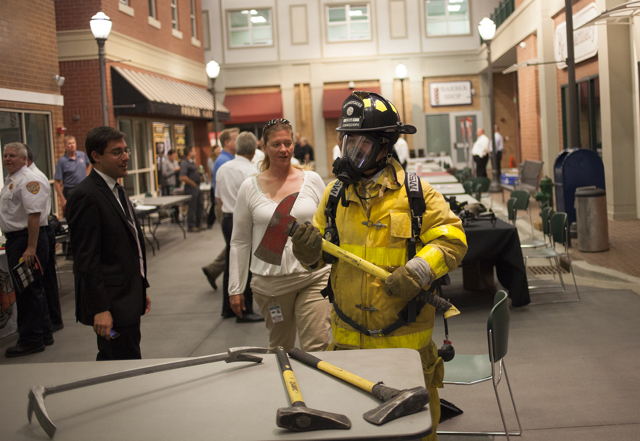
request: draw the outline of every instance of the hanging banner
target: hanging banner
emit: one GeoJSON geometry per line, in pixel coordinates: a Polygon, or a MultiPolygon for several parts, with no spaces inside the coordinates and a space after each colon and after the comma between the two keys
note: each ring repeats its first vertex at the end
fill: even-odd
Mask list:
{"type": "MultiPolygon", "coordinates": [[[[599,15],[597,9],[595,1],[573,15],[574,58],[576,64],[594,56],[598,53],[598,42],[596,25],[584,27],[576,30],[575,29],[599,15]]],[[[561,23],[556,27],[554,40],[555,52],[555,60],[564,60],[556,64],[559,70],[567,67],[566,60],[568,55],[566,29],[566,21],[561,23]]]]}
{"type": "Polygon", "coordinates": [[[186,126],[183,124],[174,124],[174,134],[176,151],[178,152],[179,157],[182,157],[184,152],[184,148],[186,144],[186,140],[185,136],[186,126]]]}

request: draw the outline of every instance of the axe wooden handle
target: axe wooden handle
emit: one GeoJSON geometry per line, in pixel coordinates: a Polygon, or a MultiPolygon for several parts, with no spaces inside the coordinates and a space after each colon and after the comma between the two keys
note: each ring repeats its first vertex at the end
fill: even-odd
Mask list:
{"type": "MultiPolygon", "coordinates": [[[[390,273],[383,269],[339,247],[324,239],[323,238],[322,246],[322,250],[341,260],[362,270],[384,281],[390,276],[390,273]]],[[[444,314],[445,318],[449,318],[461,313],[455,306],[452,305],[444,314]]]]}
{"type": "Polygon", "coordinates": [[[390,273],[363,259],[339,247],[324,239],[323,238],[322,246],[322,250],[372,275],[379,278],[384,281],[390,276],[390,273]]]}

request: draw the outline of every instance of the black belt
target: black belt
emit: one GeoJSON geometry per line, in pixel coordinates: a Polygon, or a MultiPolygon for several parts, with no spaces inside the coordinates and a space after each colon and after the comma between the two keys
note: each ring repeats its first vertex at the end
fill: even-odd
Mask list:
{"type": "MultiPolygon", "coordinates": [[[[25,229],[17,231],[11,232],[5,232],[4,234],[5,238],[10,239],[16,237],[27,235],[28,235],[28,229],[25,228],[25,229]]],[[[49,229],[49,226],[41,226],[40,228],[39,226],[39,231],[44,232],[46,233],[49,229]]]]}
{"type": "Polygon", "coordinates": [[[223,213],[223,217],[226,218],[231,218],[233,217],[233,213],[223,213]]]}

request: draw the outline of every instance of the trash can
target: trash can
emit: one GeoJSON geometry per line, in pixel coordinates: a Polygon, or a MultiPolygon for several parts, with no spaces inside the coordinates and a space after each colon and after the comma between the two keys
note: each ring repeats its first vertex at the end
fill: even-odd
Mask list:
{"type": "Polygon", "coordinates": [[[578,246],[579,251],[586,252],[599,252],[609,250],[608,222],[607,217],[606,194],[604,189],[593,187],[584,187],[582,188],[577,188],[575,195],[577,222],[578,246]]]}

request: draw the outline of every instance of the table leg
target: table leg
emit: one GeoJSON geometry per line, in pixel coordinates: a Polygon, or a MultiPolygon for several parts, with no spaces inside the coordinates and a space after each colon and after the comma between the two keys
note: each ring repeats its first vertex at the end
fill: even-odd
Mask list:
{"type": "Polygon", "coordinates": [[[158,226],[160,223],[160,215],[158,215],[158,221],[155,227],[155,228],[152,229],[151,224],[151,218],[149,215],[148,219],[149,229],[151,232],[153,238],[157,245],[158,250],[160,250],[160,245],[158,240],[155,234],[156,229],[157,231],[158,226]]]}

